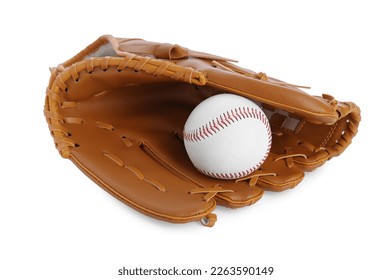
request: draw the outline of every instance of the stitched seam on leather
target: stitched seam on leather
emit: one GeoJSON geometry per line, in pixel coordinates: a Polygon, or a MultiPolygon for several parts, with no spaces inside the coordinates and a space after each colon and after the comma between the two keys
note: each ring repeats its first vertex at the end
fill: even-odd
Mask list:
{"type": "Polygon", "coordinates": [[[335,131],[337,127],[338,123],[337,121],[333,126],[330,131],[321,145],[321,147],[324,147],[326,144],[328,142],[335,131]]]}

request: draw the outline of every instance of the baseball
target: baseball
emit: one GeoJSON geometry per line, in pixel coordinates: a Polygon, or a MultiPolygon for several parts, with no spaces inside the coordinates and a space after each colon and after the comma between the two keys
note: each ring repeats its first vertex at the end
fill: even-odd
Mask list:
{"type": "Polygon", "coordinates": [[[271,146],[271,132],[268,120],[261,108],[254,102],[246,98],[232,94],[225,93],[213,96],[203,101],[192,111],[187,120],[184,127],[184,144],[189,157],[195,167],[204,174],[215,178],[224,179],[237,179],[248,175],[252,173],[260,167],[267,157],[271,146]]]}

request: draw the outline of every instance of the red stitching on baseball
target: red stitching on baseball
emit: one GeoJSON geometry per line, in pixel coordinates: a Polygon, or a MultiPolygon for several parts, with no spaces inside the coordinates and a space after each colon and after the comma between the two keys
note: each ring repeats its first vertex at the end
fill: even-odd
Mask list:
{"type": "Polygon", "coordinates": [[[190,142],[198,142],[204,140],[209,137],[217,133],[222,129],[224,129],[233,123],[246,118],[251,118],[260,120],[264,125],[267,129],[268,143],[267,150],[263,157],[263,159],[255,166],[239,172],[229,173],[220,173],[210,172],[200,169],[198,170],[202,173],[211,177],[222,179],[236,179],[247,176],[257,170],[262,163],[266,160],[271,149],[272,141],[272,136],[271,131],[269,127],[269,122],[266,116],[260,111],[254,108],[246,107],[240,107],[224,112],[224,113],[198,128],[190,132],[184,131],[184,139],[190,142]]]}
{"type": "MultiPolygon", "coordinates": [[[[232,109],[229,111],[227,111],[198,128],[190,132],[184,131],[184,139],[191,142],[196,142],[201,141],[216,133],[220,131],[220,129],[224,129],[234,122],[247,118],[252,118],[260,120],[268,128],[269,123],[266,117],[261,111],[257,111],[253,108],[247,107],[239,108],[232,109]]],[[[268,132],[269,140],[271,137],[271,132],[269,128],[268,132]]]]}
{"type": "Polygon", "coordinates": [[[257,170],[260,165],[261,165],[263,161],[260,161],[257,165],[257,166],[238,172],[230,173],[222,173],[210,172],[200,169],[198,170],[202,173],[208,176],[213,177],[220,179],[236,179],[247,176],[257,170]]]}

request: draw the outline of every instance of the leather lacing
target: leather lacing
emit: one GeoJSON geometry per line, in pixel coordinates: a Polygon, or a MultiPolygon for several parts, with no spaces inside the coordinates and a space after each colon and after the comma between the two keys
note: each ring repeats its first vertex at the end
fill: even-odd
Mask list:
{"type": "MultiPolygon", "coordinates": [[[[115,67],[118,72],[122,72],[126,69],[131,69],[136,72],[143,71],[154,76],[166,76],[171,78],[200,86],[206,83],[205,75],[191,67],[183,67],[169,61],[165,61],[154,59],[150,57],[138,56],[134,54],[127,54],[127,57],[100,57],[84,60],[73,64],[67,68],[61,65],[51,69],[51,85],[46,89],[47,103],[44,113],[48,121],[49,128],[54,139],[55,145],[62,156],[68,158],[72,148],[77,147],[77,144],[70,138],[70,134],[64,126],[65,123],[72,124],[82,124],[84,119],[73,117],[64,117],[59,113],[59,109],[77,108],[77,102],[73,101],[63,101],[60,97],[61,92],[68,92],[67,80],[72,79],[75,83],[79,82],[80,72],[85,71],[90,74],[99,69],[106,72],[110,67],[115,67]]],[[[94,95],[96,96],[105,93],[105,91],[94,95]]]]}
{"type": "Polygon", "coordinates": [[[294,153],[292,152],[292,148],[288,147],[286,147],[285,150],[285,154],[279,155],[274,158],[274,162],[281,160],[285,160],[287,167],[292,168],[294,165],[294,158],[299,157],[301,157],[307,159],[307,155],[300,153],[294,153]]]}
{"type": "MultiPolygon", "coordinates": [[[[219,184],[215,184],[212,188],[203,188],[201,187],[193,189],[189,191],[189,194],[193,195],[194,194],[205,194],[203,198],[204,201],[208,202],[219,193],[226,193],[233,192],[233,190],[225,189],[222,188],[219,184]]],[[[208,213],[206,216],[202,217],[200,221],[202,225],[209,227],[213,226],[217,220],[217,215],[213,213],[208,213]]]]}
{"type": "MultiPolygon", "coordinates": [[[[273,156],[273,162],[279,161],[280,160],[284,160],[288,168],[292,168],[295,164],[294,162],[294,158],[299,157],[306,158],[308,157],[304,154],[298,153],[292,153],[292,149],[290,148],[286,148],[285,150],[285,154],[273,156]]],[[[248,176],[241,178],[237,179],[236,182],[244,181],[249,180],[249,186],[251,187],[256,186],[257,183],[260,177],[274,177],[278,176],[278,174],[273,172],[265,172],[261,170],[258,170],[248,176]]]]}
{"type": "Polygon", "coordinates": [[[205,194],[205,196],[203,198],[204,201],[209,202],[213,197],[219,193],[224,193],[233,192],[233,190],[225,189],[222,188],[219,184],[215,184],[213,187],[209,188],[201,188],[203,187],[193,189],[189,191],[189,194],[205,194]]]}
{"type": "MultiPolygon", "coordinates": [[[[83,124],[83,119],[75,117],[64,117],[58,113],[58,108],[73,108],[77,106],[77,102],[62,102],[57,94],[51,90],[52,89],[47,88],[46,93],[47,97],[50,98],[57,108],[54,110],[49,110],[45,109],[44,112],[45,117],[49,120],[48,125],[52,135],[54,138],[56,148],[60,151],[69,151],[70,148],[76,147],[79,145],[70,138],[71,134],[65,126],[64,128],[64,124],[83,124]]],[[[67,157],[70,153],[65,152],[61,155],[67,157]]]]}
{"type": "Polygon", "coordinates": [[[204,85],[206,81],[205,75],[191,67],[185,67],[177,65],[175,63],[168,61],[162,61],[150,57],[138,56],[134,54],[128,54],[124,57],[102,57],[92,58],[73,64],[66,70],[63,65],[59,65],[56,69],[60,74],[57,76],[56,81],[61,90],[67,91],[66,80],[72,78],[75,82],[79,82],[79,72],[84,71],[91,75],[97,68],[106,71],[111,67],[115,67],[118,72],[121,72],[128,68],[136,72],[142,71],[155,76],[165,76],[176,80],[180,80],[191,84],[200,85],[204,85]]]}
{"type": "Polygon", "coordinates": [[[249,180],[249,186],[252,187],[256,186],[257,183],[260,177],[277,176],[277,174],[275,173],[267,173],[260,170],[258,170],[251,174],[251,175],[237,179],[236,182],[245,181],[245,180],[249,180]]]}

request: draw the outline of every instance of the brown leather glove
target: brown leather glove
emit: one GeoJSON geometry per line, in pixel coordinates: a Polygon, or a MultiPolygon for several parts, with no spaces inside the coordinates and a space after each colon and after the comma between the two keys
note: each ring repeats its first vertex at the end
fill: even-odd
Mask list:
{"type": "Polygon", "coordinates": [[[149,42],[139,39],[126,39],[103,36],[71,59],[51,69],[51,78],[46,92],[45,115],[57,149],[64,158],[68,158],[89,177],[112,195],[144,214],[166,221],[178,223],[200,220],[204,225],[212,226],[216,220],[216,215],[212,213],[217,204],[234,208],[250,205],[260,199],[264,190],[281,191],[295,186],[304,178],[304,171],[310,171],[343,152],[355,135],[360,121],[360,109],[352,102],[337,102],[332,96],[324,94],[320,97],[312,97],[295,86],[234,65],[232,60],[209,54],[193,51],[177,45],[149,42]],[[227,91],[259,102],[269,119],[273,135],[271,152],[262,166],[249,176],[236,180],[221,180],[208,177],[199,172],[192,164],[185,151],[182,132],[185,121],[195,106],[208,97],[227,91]]]}

